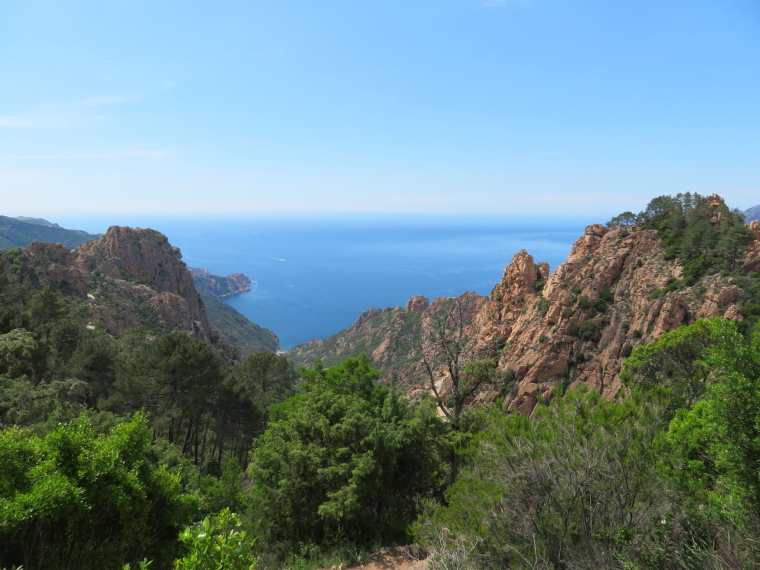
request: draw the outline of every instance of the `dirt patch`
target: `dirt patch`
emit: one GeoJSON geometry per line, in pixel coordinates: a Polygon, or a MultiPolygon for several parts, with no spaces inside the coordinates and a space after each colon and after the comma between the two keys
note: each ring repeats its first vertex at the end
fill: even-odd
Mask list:
{"type": "Polygon", "coordinates": [[[372,561],[365,565],[361,566],[357,566],[339,570],[423,570],[427,568],[427,561],[416,558],[410,551],[408,547],[397,547],[390,549],[385,549],[374,555],[372,561]]]}

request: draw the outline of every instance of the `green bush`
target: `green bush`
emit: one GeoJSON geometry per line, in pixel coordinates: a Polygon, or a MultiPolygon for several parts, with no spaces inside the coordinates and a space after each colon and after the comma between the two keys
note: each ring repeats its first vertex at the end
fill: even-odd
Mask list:
{"type": "Polygon", "coordinates": [[[180,559],[174,561],[174,570],[201,570],[214,569],[237,570],[254,570],[257,561],[252,552],[253,541],[248,539],[236,514],[232,513],[228,509],[224,509],[218,514],[211,518],[206,518],[200,523],[192,527],[186,528],[179,537],[189,551],[180,559]]]}
{"type": "Polygon", "coordinates": [[[151,467],[146,456],[152,436],[143,415],[137,414],[131,421],[117,425],[106,435],[98,435],[87,417],[59,426],[43,438],[30,431],[14,427],[0,431],[0,545],[0,565],[22,564],[28,568],[46,569],[97,570],[127,561],[135,562],[145,556],[166,562],[173,557],[177,532],[189,519],[196,506],[196,497],[183,493],[178,477],[164,470],[151,467]]]}
{"type": "Polygon", "coordinates": [[[328,548],[341,544],[369,545],[373,541],[402,541],[406,539],[407,527],[415,515],[417,501],[441,489],[445,482],[442,437],[445,428],[430,402],[410,411],[405,401],[394,391],[374,384],[379,372],[370,368],[367,359],[348,359],[341,365],[325,369],[318,362],[314,370],[303,370],[306,380],[300,393],[274,407],[267,431],[255,443],[250,471],[253,524],[257,538],[266,544],[267,554],[281,560],[299,544],[317,544],[328,548]]]}
{"type": "Polygon", "coordinates": [[[595,334],[597,330],[596,324],[591,320],[586,320],[580,324],[578,331],[578,335],[585,340],[590,340],[595,334]]]}

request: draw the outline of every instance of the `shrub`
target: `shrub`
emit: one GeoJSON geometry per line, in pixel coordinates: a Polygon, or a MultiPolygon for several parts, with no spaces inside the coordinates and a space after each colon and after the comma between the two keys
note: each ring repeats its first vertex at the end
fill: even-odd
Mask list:
{"type": "Polygon", "coordinates": [[[538,303],[538,307],[539,311],[542,316],[545,316],[549,309],[551,305],[551,303],[548,299],[542,298],[541,298],[538,303]]]}
{"type": "Polygon", "coordinates": [[[212,518],[205,518],[202,522],[191,528],[187,528],[180,534],[179,539],[189,548],[189,552],[182,558],[175,561],[174,566],[175,570],[202,570],[214,568],[234,570],[253,570],[257,562],[251,551],[253,543],[250,539],[246,539],[246,532],[241,529],[241,524],[236,514],[232,513],[227,508],[212,518]]]}
{"type": "Polygon", "coordinates": [[[595,334],[597,330],[597,326],[595,324],[592,320],[587,320],[580,324],[578,332],[579,336],[585,340],[590,340],[595,334]]]}

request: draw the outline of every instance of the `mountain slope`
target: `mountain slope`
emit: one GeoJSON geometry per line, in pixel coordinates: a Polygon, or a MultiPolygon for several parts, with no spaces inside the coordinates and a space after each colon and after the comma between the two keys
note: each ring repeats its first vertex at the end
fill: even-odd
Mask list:
{"type": "MultiPolygon", "coordinates": [[[[550,275],[546,264],[537,264],[526,251],[519,252],[505,270],[502,279],[466,325],[475,337],[470,353],[492,355],[498,359],[498,372],[477,397],[489,401],[503,395],[508,408],[530,414],[539,397],[551,398],[554,387],[586,383],[610,397],[621,389],[620,373],[623,361],[635,346],[655,340],[661,332],[701,318],[721,316],[739,321],[755,316],[760,284],[750,273],[760,269],[760,224],[753,222],[754,240],[733,271],[720,270],[686,280],[683,261],[664,242],[657,229],[647,229],[646,225],[608,227],[592,224],[575,243],[567,260],[550,275]]],[[[345,347],[362,347],[375,365],[384,370],[386,382],[426,385],[427,377],[419,358],[409,344],[399,345],[397,331],[409,320],[411,312],[396,308],[366,312],[355,325],[328,339],[296,347],[287,354],[298,363],[306,365],[305,358],[319,356],[329,363],[350,354],[345,347]],[[389,362],[405,361],[404,369],[389,367],[389,362]]],[[[705,200],[707,230],[717,231],[732,216],[718,196],[712,196],[705,200]]],[[[445,385],[447,372],[441,368],[433,372],[445,385]]],[[[410,331],[424,336],[424,328],[410,331]]]]}
{"type": "Polygon", "coordinates": [[[744,214],[746,223],[750,223],[753,221],[760,221],[760,205],[756,205],[744,211],[743,214],[744,214]]]}
{"type": "Polygon", "coordinates": [[[11,249],[15,247],[25,247],[34,241],[41,242],[60,243],[71,249],[87,241],[98,239],[99,234],[92,234],[79,230],[69,230],[38,218],[12,218],[0,215],[0,249],[11,249]]]}
{"type": "Polygon", "coordinates": [[[369,357],[373,365],[383,371],[385,382],[397,382],[406,386],[419,384],[423,376],[419,365],[417,340],[429,332],[437,316],[449,312],[454,304],[459,305],[466,320],[472,322],[488,298],[467,291],[458,298],[437,298],[431,304],[425,296],[417,296],[410,299],[404,308],[400,307],[380,309],[372,308],[362,314],[352,326],[323,340],[313,340],[293,348],[286,353],[287,357],[298,365],[312,367],[316,358],[320,358],[325,366],[333,366],[350,357],[357,357],[364,352],[369,357]]]}

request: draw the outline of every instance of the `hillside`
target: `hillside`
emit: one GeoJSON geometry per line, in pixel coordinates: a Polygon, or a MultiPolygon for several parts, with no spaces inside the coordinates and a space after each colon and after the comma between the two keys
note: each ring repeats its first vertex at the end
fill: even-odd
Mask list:
{"type": "Polygon", "coordinates": [[[198,291],[205,291],[210,293],[217,297],[223,297],[247,291],[249,291],[251,282],[250,278],[240,273],[234,273],[225,277],[211,274],[208,270],[197,268],[188,268],[198,291]]]}
{"type": "Polygon", "coordinates": [[[404,307],[387,308],[383,309],[372,308],[361,314],[353,325],[325,339],[315,339],[291,349],[285,355],[297,365],[311,367],[319,357],[325,366],[333,366],[350,357],[358,357],[363,353],[367,354],[374,366],[383,370],[385,382],[399,382],[405,385],[416,384],[422,379],[415,340],[428,333],[437,317],[446,314],[455,303],[462,308],[468,322],[472,322],[488,299],[472,292],[467,292],[457,298],[437,298],[431,303],[427,297],[417,296],[410,299],[404,307]]]}
{"type": "Polygon", "coordinates": [[[103,328],[108,334],[118,337],[129,329],[140,328],[150,335],[158,335],[179,330],[216,346],[230,357],[236,352],[243,355],[259,351],[273,352],[278,348],[275,334],[252,323],[210,294],[205,300],[197,291],[189,270],[182,260],[179,249],[170,245],[166,236],[154,230],[113,226],[96,241],[89,241],[71,250],[60,244],[35,242],[27,247],[0,253],[5,258],[7,271],[13,272],[32,287],[41,288],[48,285],[87,306],[92,315],[91,326],[103,328]]]}
{"type": "Polygon", "coordinates": [[[98,239],[101,234],[92,234],[79,230],[71,230],[62,228],[58,225],[39,218],[31,218],[25,217],[15,218],[0,216],[0,249],[11,249],[15,247],[25,247],[35,241],[42,242],[61,243],[71,250],[85,242],[98,239]]]}
{"type": "Polygon", "coordinates": [[[235,346],[242,356],[260,352],[277,352],[279,348],[279,339],[273,332],[250,321],[231,306],[219,299],[234,294],[249,291],[251,280],[243,274],[235,273],[225,277],[214,275],[205,269],[189,268],[195,286],[205,305],[207,314],[210,322],[219,332],[221,339],[235,346]]]}
{"type": "MultiPolygon", "coordinates": [[[[498,359],[498,371],[477,397],[487,402],[503,395],[507,408],[529,414],[540,396],[550,397],[554,387],[587,384],[609,396],[620,391],[622,362],[635,347],[655,340],[662,332],[705,317],[722,316],[739,322],[754,314],[758,284],[750,273],[760,268],[759,224],[753,223],[754,241],[736,262],[735,271],[717,271],[703,275],[687,286],[685,276],[693,267],[677,257],[656,231],[642,222],[635,225],[590,225],[575,243],[567,260],[551,273],[546,263],[537,263],[525,250],[516,254],[488,298],[476,301],[470,293],[447,303],[467,303],[467,308],[478,306],[476,311],[464,311],[469,353],[498,359]]],[[[364,350],[374,365],[385,371],[384,381],[422,388],[428,380],[420,359],[421,351],[409,340],[415,337],[425,339],[435,322],[436,306],[444,306],[444,299],[427,306],[424,298],[412,298],[405,308],[374,310],[364,313],[354,325],[327,339],[295,347],[287,354],[294,362],[309,366],[317,356],[329,364],[364,350]]],[[[705,216],[716,228],[732,216],[719,196],[707,198],[705,216]]],[[[438,369],[437,374],[445,384],[446,372],[438,369]]]]}
{"type": "Polygon", "coordinates": [[[277,352],[279,348],[279,340],[275,333],[252,322],[231,306],[220,300],[221,298],[250,290],[251,279],[241,273],[235,273],[225,277],[211,274],[208,270],[197,268],[188,268],[196,288],[205,305],[207,314],[210,322],[219,332],[221,339],[235,346],[241,355],[245,356],[259,352],[277,352]]]}

